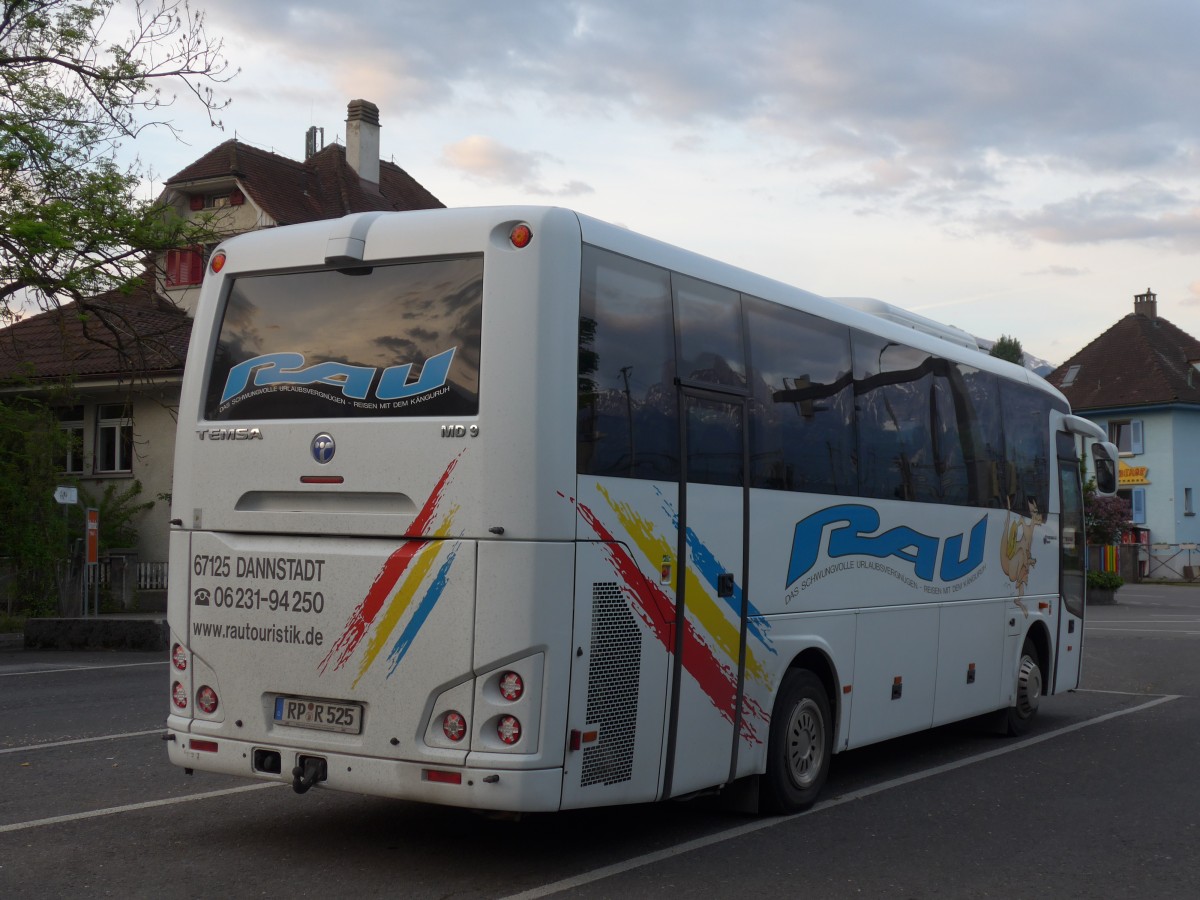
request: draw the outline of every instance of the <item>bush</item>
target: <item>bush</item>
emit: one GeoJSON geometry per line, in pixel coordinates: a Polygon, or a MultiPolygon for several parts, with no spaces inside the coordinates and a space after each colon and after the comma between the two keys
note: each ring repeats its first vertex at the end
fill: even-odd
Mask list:
{"type": "Polygon", "coordinates": [[[1087,585],[1089,589],[1106,590],[1117,590],[1124,584],[1123,579],[1117,573],[1091,570],[1087,572],[1087,585]]]}

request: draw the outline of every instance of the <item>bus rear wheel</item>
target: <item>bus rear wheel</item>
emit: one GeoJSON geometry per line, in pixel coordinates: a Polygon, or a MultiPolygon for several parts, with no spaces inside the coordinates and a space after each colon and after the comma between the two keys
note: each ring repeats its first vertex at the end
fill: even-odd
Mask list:
{"type": "Polygon", "coordinates": [[[767,750],[767,768],[760,784],[760,808],[763,812],[785,814],[797,812],[808,808],[815,802],[825,782],[831,761],[833,736],[829,702],[823,685],[819,678],[807,669],[791,669],[785,676],[774,704],[767,750]]]}

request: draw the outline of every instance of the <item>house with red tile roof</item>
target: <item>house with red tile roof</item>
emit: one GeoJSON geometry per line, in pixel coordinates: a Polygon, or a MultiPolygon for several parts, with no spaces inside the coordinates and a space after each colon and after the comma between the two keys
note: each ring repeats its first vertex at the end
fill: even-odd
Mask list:
{"type": "MultiPolygon", "coordinates": [[[[64,461],[64,474],[99,494],[112,480],[141,480],[144,500],[153,500],[170,491],[175,439],[174,419],[195,305],[207,258],[215,245],[173,249],[150,263],[145,285],[129,293],[115,291],[92,299],[85,316],[72,304],[24,319],[0,331],[0,386],[10,382],[9,393],[70,383],[72,400],[59,411],[61,426],[75,437],[76,448],[64,461]]],[[[379,159],[380,125],[378,106],[365,100],[353,100],[348,108],[346,145],[318,146],[317,129],[309,129],[306,158],[300,162],[233,139],[218,145],[166,181],[161,199],[183,216],[204,217],[220,236],[371,211],[402,211],[445,206],[398,165],[379,159]]],[[[139,558],[147,563],[167,561],[169,503],[159,500],[139,521],[139,558]]]]}
{"type": "Polygon", "coordinates": [[[1064,393],[1075,412],[1103,426],[1119,450],[1119,493],[1131,501],[1132,521],[1147,548],[1143,556],[1148,577],[1183,578],[1187,567],[1193,575],[1200,574],[1200,553],[1193,549],[1200,541],[1200,452],[1200,341],[1158,315],[1157,296],[1149,290],[1135,297],[1133,310],[1051,373],[1047,379],[1064,393]]]}

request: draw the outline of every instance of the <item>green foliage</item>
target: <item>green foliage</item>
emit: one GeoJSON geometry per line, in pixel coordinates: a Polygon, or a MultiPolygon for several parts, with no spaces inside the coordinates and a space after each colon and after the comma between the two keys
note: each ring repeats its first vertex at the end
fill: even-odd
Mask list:
{"type": "Polygon", "coordinates": [[[992,348],[989,355],[998,358],[1021,365],[1023,364],[1023,347],[1017,338],[1007,335],[1002,335],[992,348]]]}
{"type": "Polygon", "coordinates": [[[211,236],[211,225],[174,218],[155,202],[137,197],[142,175],[139,164],[123,167],[116,162],[121,140],[135,138],[140,130],[164,115],[175,97],[161,94],[159,82],[178,81],[208,109],[210,118],[226,104],[216,101],[206,82],[227,80],[221,42],[207,39],[202,14],[193,13],[185,0],[134,0],[135,26],[122,43],[106,43],[101,33],[117,0],[0,0],[0,324],[13,318],[13,306],[30,299],[46,310],[74,300],[85,310],[88,297],[113,289],[131,289],[143,275],[146,253],[204,241],[211,236]]]}
{"type": "Polygon", "coordinates": [[[107,483],[99,497],[81,486],[79,494],[82,505],[99,510],[99,551],[101,555],[110,550],[136,547],[138,537],[137,522],[141,514],[154,506],[155,500],[144,501],[139,499],[143,489],[140,480],[113,482],[107,483]]]}
{"type": "Polygon", "coordinates": [[[1101,571],[1089,570],[1087,573],[1087,585],[1089,589],[1104,590],[1116,590],[1123,586],[1124,582],[1120,575],[1114,573],[1101,571]]]}
{"type": "Polygon", "coordinates": [[[54,488],[59,484],[60,461],[66,450],[68,436],[58,428],[57,418],[47,406],[32,400],[0,399],[0,548],[10,606],[35,612],[53,608],[58,593],[59,563],[66,556],[69,526],[61,507],[53,499],[54,488]]]}

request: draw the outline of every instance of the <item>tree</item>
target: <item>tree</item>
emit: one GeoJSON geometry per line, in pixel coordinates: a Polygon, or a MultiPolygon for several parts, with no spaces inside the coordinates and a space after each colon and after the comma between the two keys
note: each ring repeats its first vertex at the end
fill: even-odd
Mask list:
{"type": "Polygon", "coordinates": [[[1000,339],[994,344],[990,352],[991,356],[1009,361],[1019,365],[1023,365],[1023,347],[1017,338],[1007,335],[1002,335],[1000,339]]]}
{"type": "Polygon", "coordinates": [[[105,321],[105,310],[90,308],[89,298],[112,289],[130,290],[146,277],[145,257],[166,249],[203,242],[212,232],[208,224],[174,217],[152,200],[137,197],[142,175],[140,163],[123,166],[117,160],[122,141],[134,139],[145,126],[175,127],[161,119],[176,98],[163,92],[163,86],[175,82],[204,106],[212,125],[222,127],[217,116],[229,101],[216,98],[212,87],[233,77],[222,54],[222,41],[208,38],[202,13],[193,11],[186,0],[134,0],[135,27],[119,43],[105,43],[102,33],[118,0],[0,0],[0,325],[16,318],[20,303],[31,303],[46,311],[76,301],[79,314],[102,325],[88,335],[100,341],[119,340],[120,329],[105,321]]]}
{"type": "Polygon", "coordinates": [[[62,509],[51,498],[59,480],[67,439],[50,407],[36,398],[1,397],[0,403],[0,570],[8,584],[8,615],[13,611],[13,600],[26,612],[54,610],[59,590],[58,578],[63,574],[57,562],[65,556],[68,532],[62,509]]]}

